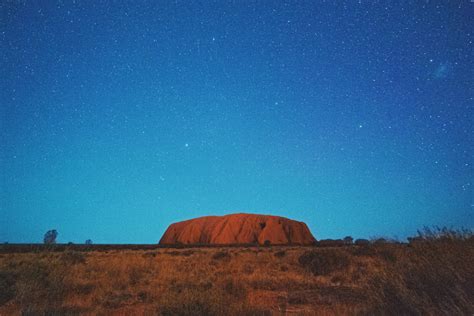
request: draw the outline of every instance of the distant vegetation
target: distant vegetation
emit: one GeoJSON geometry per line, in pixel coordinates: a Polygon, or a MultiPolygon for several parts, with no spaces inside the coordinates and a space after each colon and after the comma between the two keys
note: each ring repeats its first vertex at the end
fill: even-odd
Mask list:
{"type": "Polygon", "coordinates": [[[22,314],[31,315],[123,314],[178,315],[267,315],[286,312],[307,315],[318,314],[405,315],[434,314],[457,315],[472,315],[474,311],[472,304],[474,293],[474,239],[471,231],[430,228],[424,228],[406,244],[378,238],[373,240],[354,241],[347,237],[341,240],[345,244],[326,242],[324,247],[275,246],[261,247],[246,246],[238,247],[176,248],[172,249],[138,245],[134,248],[103,248],[110,245],[55,245],[24,253],[13,252],[15,245],[0,245],[0,315],[22,314]]]}
{"type": "Polygon", "coordinates": [[[58,235],[58,233],[57,231],[53,229],[46,232],[43,239],[44,244],[48,244],[48,245],[52,244],[56,244],[56,239],[58,235]]]}
{"type": "MultiPolygon", "coordinates": [[[[454,241],[459,240],[468,240],[473,238],[473,234],[472,230],[464,228],[458,229],[454,229],[445,227],[441,228],[437,226],[435,226],[432,228],[425,226],[422,230],[418,230],[418,238],[425,241],[446,240],[450,240],[454,241]]],[[[414,240],[409,238],[408,240],[414,240]]]]}

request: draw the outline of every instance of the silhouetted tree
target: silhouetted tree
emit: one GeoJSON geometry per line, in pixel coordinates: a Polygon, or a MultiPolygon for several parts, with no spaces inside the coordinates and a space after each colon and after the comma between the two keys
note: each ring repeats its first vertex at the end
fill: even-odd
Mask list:
{"type": "Polygon", "coordinates": [[[54,229],[46,232],[44,236],[44,244],[54,244],[56,243],[56,239],[58,235],[58,232],[54,229]]]}
{"type": "Polygon", "coordinates": [[[354,243],[355,245],[362,246],[366,246],[370,244],[370,241],[367,239],[356,239],[354,243]]]}
{"type": "Polygon", "coordinates": [[[93,243],[91,239],[87,239],[85,242],[86,245],[92,245],[93,243]]]}
{"type": "Polygon", "coordinates": [[[353,238],[350,236],[346,236],[343,240],[345,244],[350,245],[353,243],[353,238]]]}

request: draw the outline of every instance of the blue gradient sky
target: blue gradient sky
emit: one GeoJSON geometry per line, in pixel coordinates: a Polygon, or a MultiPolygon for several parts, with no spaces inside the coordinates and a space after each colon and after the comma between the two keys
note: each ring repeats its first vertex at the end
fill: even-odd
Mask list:
{"type": "Polygon", "coordinates": [[[40,242],[47,229],[58,229],[58,242],[83,242],[90,237],[95,243],[156,243],[169,223],[193,217],[238,212],[251,212],[280,215],[306,222],[317,238],[389,236],[403,238],[427,224],[473,228],[473,64],[473,3],[465,1],[416,2],[410,5],[389,1],[372,5],[367,2],[265,1],[137,1],[2,1],[0,8],[0,70],[1,143],[0,242],[40,242]]]}

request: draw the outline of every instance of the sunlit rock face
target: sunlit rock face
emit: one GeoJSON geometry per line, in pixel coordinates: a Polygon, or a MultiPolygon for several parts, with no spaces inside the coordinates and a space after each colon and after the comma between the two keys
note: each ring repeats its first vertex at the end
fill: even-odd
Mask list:
{"type": "Polygon", "coordinates": [[[209,216],[197,218],[171,224],[166,231],[160,241],[160,244],[253,244],[257,243],[262,245],[266,244],[277,245],[293,244],[300,245],[311,245],[316,241],[305,223],[277,216],[250,214],[231,214],[223,216],[209,216]]]}

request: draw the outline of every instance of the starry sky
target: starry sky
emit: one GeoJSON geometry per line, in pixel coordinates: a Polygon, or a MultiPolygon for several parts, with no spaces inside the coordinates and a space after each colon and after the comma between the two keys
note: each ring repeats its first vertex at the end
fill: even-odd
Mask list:
{"type": "Polygon", "coordinates": [[[0,242],[40,242],[47,229],[58,229],[58,241],[81,243],[90,238],[96,243],[156,243],[170,223],[194,217],[242,212],[279,215],[306,222],[317,239],[345,237],[366,238],[382,236],[402,239],[426,225],[474,228],[473,175],[473,3],[466,1],[380,1],[375,4],[366,1],[34,1],[7,0],[0,3],[0,185],[0,242]]]}

